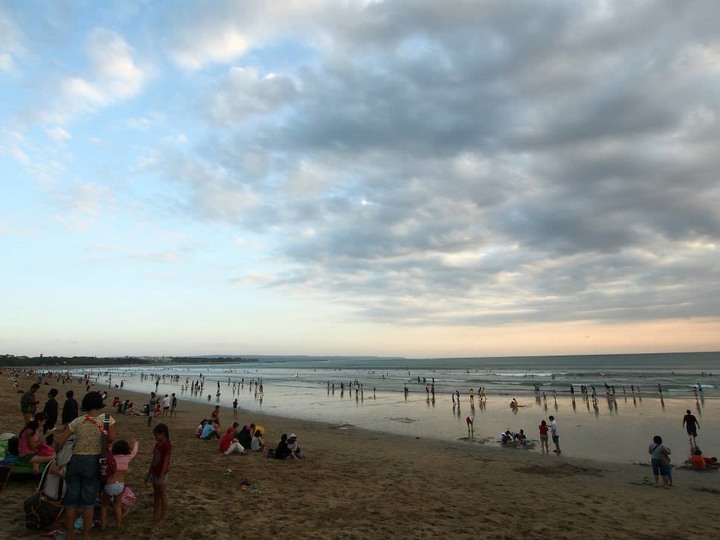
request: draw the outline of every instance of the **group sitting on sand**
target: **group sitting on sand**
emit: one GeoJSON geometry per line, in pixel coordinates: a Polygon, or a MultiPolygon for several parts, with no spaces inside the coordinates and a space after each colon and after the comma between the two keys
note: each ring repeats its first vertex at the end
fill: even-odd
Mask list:
{"type": "Polygon", "coordinates": [[[298,438],[293,432],[289,436],[286,434],[282,434],[279,442],[275,450],[269,450],[267,457],[282,460],[297,460],[304,459],[304,454],[298,444],[298,438]]]}
{"type": "MultiPolygon", "coordinates": [[[[220,426],[218,420],[219,412],[216,408],[213,412],[214,419],[202,419],[195,432],[195,437],[202,440],[219,439],[218,451],[222,454],[228,456],[232,454],[245,455],[249,452],[262,452],[266,450],[264,439],[265,431],[263,427],[252,423],[240,427],[239,422],[234,422],[231,427],[227,428],[224,434],[220,436],[220,426]]],[[[304,455],[298,444],[297,434],[292,433],[289,435],[283,434],[276,448],[267,450],[267,457],[278,459],[304,459],[304,455]]]]}
{"type": "Polygon", "coordinates": [[[533,446],[531,442],[529,442],[523,428],[516,432],[514,432],[509,429],[507,429],[499,435],[498,440],[504,447],[509,447],[528,448],[533,446]]]}

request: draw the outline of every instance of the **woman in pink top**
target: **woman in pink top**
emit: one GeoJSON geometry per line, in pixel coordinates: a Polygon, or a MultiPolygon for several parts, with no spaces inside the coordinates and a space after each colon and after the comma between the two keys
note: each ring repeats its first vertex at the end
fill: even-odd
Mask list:
{"type": "Polygon", "coordinates": [[[40,441],[39,436],[40,429],[45,423],[46,418],[45,413],[39,411],[26,425],[19,435],[18,452],[20,461],[25,462],[30,464],[34,474],[38,474],[40,464],[51,462],[55,457],[55,451],[45,443],[40,441]]]}
{"type": "Polygon", "coordinates": [[[123,515],[121,502],[123,493],[125,489],[125,475],[128,469],[130,461],[135,457],[138,451],[139,443],[136,439],[130,439],[130,441],[120,440],[116,441],[112,447],[112,451],[116,464],[116,470],[106,482],[102,498],[101,517],[101,529],[104,530],[106,525],[108,507],[112,504],[116,522],[116,526],[120,527],[123,515]]]}

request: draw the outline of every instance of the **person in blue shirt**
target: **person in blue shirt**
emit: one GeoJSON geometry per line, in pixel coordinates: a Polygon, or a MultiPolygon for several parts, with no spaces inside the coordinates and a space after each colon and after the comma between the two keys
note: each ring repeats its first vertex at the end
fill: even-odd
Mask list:
{"type": "Polygon", "coordinates": [[[200,439],[208,440],[209,439],[215,438],[219,439],[220,437],[218,433],[214,428],[212,423],[208,422],[203,428],[202,433],[201,431],[200,439]]]}

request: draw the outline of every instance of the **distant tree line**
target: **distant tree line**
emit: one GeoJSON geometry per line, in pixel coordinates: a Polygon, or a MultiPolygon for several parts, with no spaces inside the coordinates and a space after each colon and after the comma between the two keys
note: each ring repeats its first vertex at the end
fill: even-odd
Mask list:
{"type": "Polygon", "coordinates": [[[97,366],[112,366],[174,364],[221,363],[250,363],[257,362],[257,359],[252,359],[237,357],[170,357],[154,358],[130,356],[114,357],[76,356],[68,357],[40,355],[36,357],[20,356],[6,354],[0,356],[0,367],[54,367],[97,366]]]}

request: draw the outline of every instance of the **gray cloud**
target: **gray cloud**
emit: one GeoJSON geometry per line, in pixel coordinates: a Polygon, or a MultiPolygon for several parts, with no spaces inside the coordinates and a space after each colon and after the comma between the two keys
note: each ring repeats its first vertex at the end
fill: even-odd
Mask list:
{"type": "MultiPolygon", "coordinates": [[[[190,153],[157,165],[188,189],[185,210],[202,219],[216,220],[272,236],[280,247],[271,257],[281,270],[274,287],[301,287],[355,308],[358,317],[411,324],[499,324],[522,321],[604,320],[608,321],[717,316],[718,273],[720,229],[717,150],[720,73],[719,11],[714,2],[697,2],[687,6],[668,1],[638,3],[562,2],[414,2],[377,2],[351,17],[338,8],[321,15],[301,42],[317,53],[313,60],[270,79],[243,66],[242,57],[216,81],[214,92],[200,107],[214,133],[190,153]]],[[[254,32],[253,48],[276,43],[269,38],[254,32]]]]}

